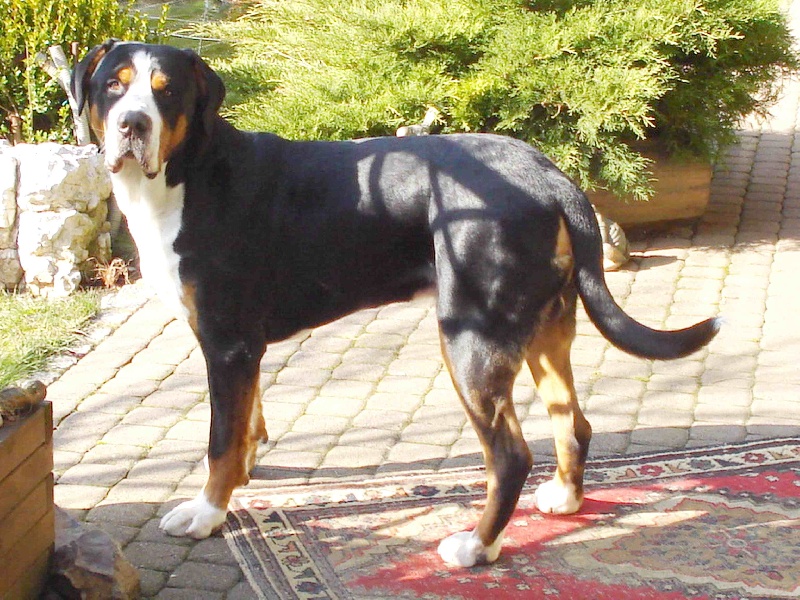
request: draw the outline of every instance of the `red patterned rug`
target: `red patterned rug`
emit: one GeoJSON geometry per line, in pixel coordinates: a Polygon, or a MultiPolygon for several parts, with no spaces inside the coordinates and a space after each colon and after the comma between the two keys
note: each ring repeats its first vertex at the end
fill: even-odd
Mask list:
{"type": "Polygon", "coordinates": [[[448,534],[473,527],[484,499],[483,472],[477,469],[392,477],[335,485],[309,485],[238,495],[224,534],[258,597],[277,600],[314,599],[501,600],[551,598],[567,599],[734,600],[800,597],[800,439],[787,439],[641,456],[592,460],[587,472],[586,501],[580,513],[570,516],[541,515],[534,507],[533,492],[538,484],[550,478],[551,465],[534,468],[508,530],[500,559],[494,565],[464,569],[445,567],[436,553],[437,543],[448,534]]]}

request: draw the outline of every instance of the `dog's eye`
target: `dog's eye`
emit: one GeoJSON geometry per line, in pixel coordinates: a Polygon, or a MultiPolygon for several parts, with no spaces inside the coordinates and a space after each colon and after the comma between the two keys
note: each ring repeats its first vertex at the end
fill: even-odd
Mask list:
{"type": "Polygon", "coordinates": [[[107,81],[107,90],[110,92],[118,92],[122,91],[123,87],[121,82],[115,79],[107,81]]]}

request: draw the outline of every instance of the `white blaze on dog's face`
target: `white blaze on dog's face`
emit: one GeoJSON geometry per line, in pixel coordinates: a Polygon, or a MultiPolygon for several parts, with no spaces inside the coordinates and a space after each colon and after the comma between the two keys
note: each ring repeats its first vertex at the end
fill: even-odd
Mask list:
{"type": "Polygon", "coordinates": [[[126,160],[135,161],[147,177],[152,178],[158,174],[177,146],[185,139],[193,107],[186,104],[192,71],[188,56],[178,54],[174,57],[155,57],[145,49],[122,44],[103,58],[92,81],[93,91],[90,117],[94,128],[104,140],[107,167],[113,173],[119,172],[126,160]],[[174,90],[182,90],[182,94],[175,94],[174,90]]]}
{"type": "Polygon", "coordinates": [[[112,172],[119,172],[124,158],[133,158],[139,163],[145,175],[152,177],[161,170],[161,158],[158,152],[162,130],[162,121],[154,94],[153,81],[156,77],[163,79],[164,75],[155,72],[153,61],[146,52],[140,51],[132,56],[131,63],[121,66],[106,83],[107,94],[110,98],[119,97],[108,112],[104,123],[106,160],[107,166],[112,172]]]}

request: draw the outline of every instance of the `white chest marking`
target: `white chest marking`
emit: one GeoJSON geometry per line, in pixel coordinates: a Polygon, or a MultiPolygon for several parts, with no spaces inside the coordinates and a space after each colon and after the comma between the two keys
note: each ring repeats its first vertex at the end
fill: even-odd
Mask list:
{"type": "Polygon", "coordinates": [[[179,257],[173,246],[181,227],[184,202],[184,186],[167,187],[164,173],[166,164],[153,180],[143,176],[141,169],[134,161],[126,160],[121,170],[112,176],[113,188],[118,205],[127,218],[129,229],[137,246],[142,274],[146,282],[154,288],[162,302],[179,318],[188,319],[188,311],[182,302],[183,290],[179,275],[179,257]]]}

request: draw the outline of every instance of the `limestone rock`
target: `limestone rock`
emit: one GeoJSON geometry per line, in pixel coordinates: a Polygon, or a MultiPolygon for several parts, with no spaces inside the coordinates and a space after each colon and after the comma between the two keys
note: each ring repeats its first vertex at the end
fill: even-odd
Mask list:
{"type": "Polygon", "coordinates": [[[81,268],[89,259],[88,248],[99,228],[89,215],[70,209],[57,210],[59,211],[36,213],[28,211],[21,214],[19,220],[19,242],[20,262],[25,272],[26,286],[35,295],[47,295],[64,296],[73,292],[81,282],[81,268]]]}
{"type": "Polygon", "coordinates": [[[18,204],[23,211],[52,211],[62,209],[73,209],[83,213],[93,213],[100,203],[105,201],[111,193],[111,181],[96,146],[74,146],[51,143],[41,144],[20,144],[14,147],[14,154],[19,162],[18,204]]]}
{"type": "Polygon", "coordinates": [[[10,290],[15,288],[22,280],[24,274],[20,263],[18,251],[15,247],[14,249],[0,249],[0,290],[4,288],[10,290]]]}
{"type": "Polygon", "coordinates": [[[137,571],[122,554],[117,544],[105,532],[85,526],[60,509],[56,507],[56,537],[48,584],[48,590],[43,597],[48,598],[91,600],[131,600],[140,598],[140,579],[137,571]]]}
{"type": "Polygon", "coordinates": [[[12,156],[5,153],[0,153],[0,249],[13,248],[16,241],[15,227],[17,210],[16,198],[18,179],[18,161],[12,156]]]}
{"type": "Polygon", "coordinates": [[[11,150],[18,163],[19,174],[16,197],[18,230],[16,235],[20,261],[28,290],[35,295],[48,296],[66,296],[77,288],[83,276],[91,272],[95,262],[107,263],[111,256],[110,228],[107,222],[108,211],[107,200],[111,193],[111,181],[96,146],[68,146],[50,143],[38,145],[20,144],[11,150]]]}
{"type": "Polygon", "coordinates": [[[22,278],[23,273],[19,261],[16,247],[17,241],[17,210],[16,197],[18,181],[18,161],[11,154],[2,150],[7,150],[8,146],[0,146],[0,289],[12,289],[18,285],[22,278]]]}

